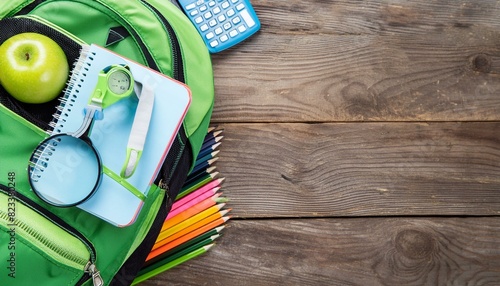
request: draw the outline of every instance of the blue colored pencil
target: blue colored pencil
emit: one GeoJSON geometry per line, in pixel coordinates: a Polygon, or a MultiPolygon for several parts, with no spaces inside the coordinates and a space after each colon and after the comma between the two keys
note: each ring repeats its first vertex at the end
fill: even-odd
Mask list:
{"type": "Polygon", "coordinates": [[[198,155],[197,159],[207,155],[217,150],[217,149],[221,144],[221,142],[219,142],[215,144],[207,147],[207,148],[200,150],[199,154],[198,155]]]}
{"type": "Polygon", "coordinates": [[[224,137],[225,136],[220,136],[209,139],[207,142],[206,142],[202,144],[202,148],[201,146],[200,150],[203,150],[221,141],[224,137]]]}

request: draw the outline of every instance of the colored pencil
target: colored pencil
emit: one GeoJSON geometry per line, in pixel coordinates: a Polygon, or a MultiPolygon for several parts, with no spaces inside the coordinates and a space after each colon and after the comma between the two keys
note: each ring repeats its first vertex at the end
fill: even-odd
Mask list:
{"type": "Polygon", "coordinates": [[[204,195],[206,196],[205,198],[213,196],[217,192],[222,188],[219,186],[210,189],[206,188],[200,188],[187,195],[182,198],[175,201],[172,206],[170,212],[172,212],[176,210],[180,207],[194,199],[200,196],[204,195]]]}
{"type": "Polygon", "coordinates": [[[172,217],[167,219],[164,223],[162,227],[161,231],[164,231],[170,228],[172,228],[176,225],[182,223],[180,222],[186,221],[190,218],[194,216],[215,205],[216,205],[215,200],[221,194],[215,194],[212,198],[208,198],[189,207],[172,217]]]}
{"type": "Polygon", "coordinates": [[[221,142],[220,142],[210,146],[206,147],[205,149],[201,149],[197,157],[198,158],[200,158],[216,150],[221,144],[221,142]]]}
{"type": "Polygon", "coordinates": [[[203,164],[205,162],[207,162],[212,159],[216,157],[216,156],[220,151],[219,149],[201,157],[197,157],[199,158],[195,161],[195,166],[197,166],[203,164]]]}
{"type": "Polygon", "coordinates": [[[193,191],[205,185],[211,181],[219,175],[219,172],[215,172],[198,178],[190,183],[186,184],[181,188],[181,192],[188,189],[193,189],[193,191]]]}
{"type": "Polygon", "coordinates": [[[184,221],[173,226],[168,229],[161,231],[157,239],[157,241],[158,241],[162,240],[171,235],[182,230],[182,229],[186,228],[195,223],[213,214],[217,213],[223,208],[225,204],[218,204],[203,211],[191,217],[184,221]]]}
{"type": "Polygon", "coordinates": [[[224,132],[222,131],[224,130],[214,130],[212,131],[207,133],[207,134],[204,139],[204,142],[202,143],[205,143],[212,139],[213,138],[217,137],[224,132]]]}
{"type": "Polygon", "coordinates": [[[198,238],[202,237],[206,238],[220,233],[226,227],[223,225],[205,231],[199,230],[194,231],[189,233],[170,242],[155,248],[151,251],[146,260],[147,261],[153,259],[158,256],[173,249],[189,242],[198,238]]]}
{"type": "MultiPolygon", "coordinates": [[[[201,209],[199,208],[202,207],[197,205],[208,205],[212,203],[214,204],[219,201],[218,198],[223,194],[221,193],[217,193],[213,194],[212,191],[208,191],[210,192],[206,192],[199,196],[191,200],[180,206],[174,210],[169,212],[165,221],[164,225],[170,221],[175,219],[183,213],[187,211],[191,208],[201,209]]],[[[213,190],[220,189],[218,188],[214,188],[213,190]]]]}
{"type": "Polygon", "coordinates": [[[176,239],[193,231],[197,230],[197,228],[201,229],[204,231],[206,231],[217,226],[219,226],[229,220],[230,216],[223,217],[217,218],[222,213],[226,213],[230,210],[226,210],[214,214],[183,229],[177,232],[163,238],[163,239],[156,242],[153,248],[157,248],[170,242],[176,239]]]}
{"type": "Polygon", "coordinates": [[[209,236],[205,235],[211,232],[208,232],[203,235],[201,235],[182,244],[169,250],[164,252],[159,255],[147,260],[143,267],[142,267],[141,271],[144,269],[156,264],[158,262],[168,258],[175,254],[185,250],[196,245],[200,246],[208,244],[215,242],[215,240],[221,236],[220,234],[215,234],[209,236]]]}
{"type": "Polygon", "coordinates": [[[191,193],[196,190],[201,189],[211,189],[219,186],[225,179],[226,178],[218,178],[220,179],[216,179],[197,189],[190,188],[183,190],[180,191],[176,198],[176,200],[178,200],[191,193]]]}
{"type": "Polygon", "coordinates": [[[183,256],[201,247],[211,244],[213,244],[215,239],[218,238],[218,234],[217,236],[200,241],[183,249],[176,251],[178,252],[171,253],[168,255],[162,258],[158,257],[159,259],[151,265],[147,266],[140,270],[138,274],[139,276],[155,269],[178,258],[183,256]]]}
{"type": "Polygon", "coordinates": [[[194,173],[190,173],[190,174],[186,179],[185,185],[192,182],[197,179],[203,176],[214,172],[217,168],[216,166],[211,166],[211,167],[204,169],[199,170],[199,171],[194,173]]]}
{"type": "Polygon", "coordinates": [[[174,260],[163,265],[155,269],[136,278],[132,283],[132,285],[137,285],[137,284],[157,275],[182,263],[183,263],[200,255],[206,253],[213,245],[214,244],[210,244],[202,247],[191,252],[174,260]]]}
{"type": "Polygon", "coordinates": [[[207,135],[208,134],[212,132],[218,128],[215,126],[210,126],[207,131],[207,135]]]}
{"type": "Polygon", "coordinates": [[[211,166],[220,158],[216,157],[209,160],[202,162],[195,166],[193,168],[191,172],[197,172],[197,171],[211,167],[211,166]]]}
{"type": "Polygon", "coordinates": [[[219,136],[210,139],[203,143],[200,149],[201,150],[203,150],[221,141],[224,137],[225,136],[219,136]]]}

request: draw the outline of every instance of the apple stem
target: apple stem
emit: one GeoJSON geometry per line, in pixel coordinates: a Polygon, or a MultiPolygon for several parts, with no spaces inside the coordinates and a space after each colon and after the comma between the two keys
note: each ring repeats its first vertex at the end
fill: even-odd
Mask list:
{"type": "Polygon", "coordinates": [[[29,53],[25,53],[26,60],[28,61],[30,58],[30,54],[29,53]]]}

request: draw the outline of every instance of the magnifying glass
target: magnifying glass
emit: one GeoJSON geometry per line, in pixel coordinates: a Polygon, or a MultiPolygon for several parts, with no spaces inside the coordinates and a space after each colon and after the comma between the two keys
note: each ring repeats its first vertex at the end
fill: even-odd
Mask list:
{"type": "Polygon", "coordinates": [[[107,107],[131,95],[133,91],[133,77],[128,67],[124,65],[112,65],[102,70],[99,74],[96,86],[85,110],[85,115],[81,127],[74,132],[57,134],[49,137],[41,142],[36,148],[30,157],[28,171],[30,185],[37,196],[49,204],[60,207],[68,207],[77,205],[89,199],[96,191],[100,183],[102,175],[102,163],[99,154],[93,145],[88,135],[94,119],[99,119],[103,108],[107,107]]]}

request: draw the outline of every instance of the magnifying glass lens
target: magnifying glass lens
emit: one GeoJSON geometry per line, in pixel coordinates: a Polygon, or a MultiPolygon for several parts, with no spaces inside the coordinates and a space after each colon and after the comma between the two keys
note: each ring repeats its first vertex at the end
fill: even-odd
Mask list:
{"type": "Polygon", "coordinates": [[[101,162],[98,154],[91,144],[79,138],[66,134],[60,134],[48,138],[37,146],[30,159],[29,172],[29,178],[33,191],[43,200],[50,204],[57,206],[74,206],[88,199],[94,192],[99,184],[101,173],[101,162]]]}

